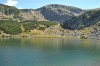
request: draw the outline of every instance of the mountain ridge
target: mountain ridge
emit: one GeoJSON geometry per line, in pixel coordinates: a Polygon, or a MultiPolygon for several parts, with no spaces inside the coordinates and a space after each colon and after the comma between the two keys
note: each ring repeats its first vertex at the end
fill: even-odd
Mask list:
{"type": "Polygon", "coordinates": [[[41,12],[42,16],[43,14],[45,18],[51,21],[55,21],[62,22],[66,20],[67,19],[72,18],[70,17],[75,16],[85,11],[81,9],[76,7],[68,6],[56,4],[49,4],[51,5],[47,5],[42,7],[38,9],[37,10],[41,12]]]}
{"type": "MultiPolygon", "coordinates": [[[[37,9],[18,9],[15,7],[16,8],[11,8],[14,6],[9,6],[1,4],[0,7],[3,7],[1,8],[5,10],[3,11],[10,11],[7,13],[11,12],[13,14],[13,13],[17,13],[17,16],[20,21],[20,17],[21,18],[25,20],[26,18],[22,17],[25,16],[27,17],[27,19],[32,20],[33,18],[33,20],[36,19],[41,21],[42,19],[42,21],[46,20],[53,21],[63,22],[64,21],[68,18],[72,18],[70,17],[75,16],[76,13],[75,12],[77,11],[78,11],[77,14],[79,12],[80,14],[81,10],[83,13],[83,10],[80,9],[75,7],[69,6],[60,5],[56,4],[47,5],[37,9]],[[12,12],[10,10],[14,9],[13,10],[15,9],[16,10],[12,12]],[[42,17],[37,16],[35,15],[39,15],[42,17]],[[16,12],[17,10],[18,12],[19,13],[16,12]],[[7,10],[6,8],[7,6],[7,10]],[[74,11],[75,11],[74,13],[73,11],[74,11]],[[23,14],[24,11],[24,15],[23,14]],[[25,15],[26,14],[28,15],[25,15]]],[[[12,15],[10,18],[12,17],[12,20],[15,15],[12,15]]],[[[5,16],[7,15],[6,13],[5,16]]]]}

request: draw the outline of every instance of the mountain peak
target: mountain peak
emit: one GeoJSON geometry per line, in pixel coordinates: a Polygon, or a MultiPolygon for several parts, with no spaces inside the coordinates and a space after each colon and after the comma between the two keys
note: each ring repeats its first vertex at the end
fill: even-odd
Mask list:
{"type": "Polygon", "coordinates": [[[73,6],[69,6],[60,4],[50,4],[43,7],[52,8],[58,8],[71,9],[81,9],[73,6]]]}
{"type": "Polygon", "coordinates": [[[51,4],[44,6],[38,9],[37,10],[41,12],[44,16],[46,19],[53,21],[57,21],[62,22],[66,20],[67,19],[72,18],[70,17],[75,16],[83,12],[85,12],[81,9],[76,7],[71,6],[67,6],[58,4],[51,4]]]}

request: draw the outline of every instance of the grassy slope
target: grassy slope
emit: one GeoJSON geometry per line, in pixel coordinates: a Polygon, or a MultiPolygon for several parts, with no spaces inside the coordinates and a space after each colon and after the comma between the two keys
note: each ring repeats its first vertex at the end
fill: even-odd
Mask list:
{"type": "Polygon", "coordinates": [[[19,33],[25,32],[29,32],[34,29],[43,31],[47,28],[53,25],[56,25],[58,23],[47,21],[37,21],[23,22],[19,23],[14,21],[7,20],[4,20],[0,21],[0,32],[1,34],[3,30],[3,33],[14,35],[21,34],[19,33]]]}
{"type": "Polygon", "coordinates": [[[21,37],[19,36],[25,37],[26,36],[33,37],[31,36],[36,37],[58,37],[65,36],[69,36],[73,37],[72,36],[79,37],[83,36],[82,37],[86,36],[85,37],[92,34],[90,33],[92,32],[96,31],[95,32],[100,28],[99,24],[100,26],[100,23],[99,23],[96,25],[90,26],[92,27],[87,27],[81,30],[66,30],[61,27],[60,24],[54,22],[40,21],[36,22],[36,21],[25,22],[17,23],[19,22],[9,21],[0,21],[0,36],[9,34],[8,36],[9,36],[15,35],[21,37]],[[78,35],[79,34],[81,35],[78,35]]]}

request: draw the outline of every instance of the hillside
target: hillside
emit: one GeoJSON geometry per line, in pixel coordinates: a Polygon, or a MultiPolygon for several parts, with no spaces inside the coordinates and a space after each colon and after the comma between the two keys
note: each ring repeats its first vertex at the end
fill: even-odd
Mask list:
{"type": "Polygon", "coordinates": [[[82,10],[82,9],[70,6],[61,5],[57,4],[49,4],[51,5],[47,5],[42,7],[36,10],[39,11],[40,11],[43,16],[48,20],[53,21],[64,22],[65,20],[77,15],[78,15],[84,12],[84,10],[82,10]]]}
{"type": "Polygon", "coordinates": [[[100,10],[90,10],[78,16],[74,17],[72,17],[72,18],[65,21],[63,25],[64,28],[71,29],[71,30],[76,29],[82,29],[86,27],[88,27],[94,25],[100,21],[100,10]]]}
{"type": "Polygon", "coordinates": [[[4,5],[2,4],[0,4],[0,20],[7,20],[20,21],[18,22],[24,21],[28,21],[35,20],[42,21],[46,21],[46,20],[43,15],[39,12],[32,9],[17,9],[16,7],[4,5]]]}
{"type": "Polygon", "coordinates": [[[76,30],[82,31],[80,30],[84,31],[80,33],[83,33],[85,35],[88,35],[88,38],[92,37],[90,38],[96,38],[100,39],[100,9],[93,9],[88,11],[87,11],[84,13],[78,16],[74,17],[71,18],[65,21],[62,26],[64,29],[74,30],[78,29],[76,30]],[[89,34],[87,34],[87,33],[88,33],[89,34]]]}
{"type": "MultiPolygon", "coordinates": [[[[49,29],[49,27],[56,25],[58,25],[58,23],[49,21],[34,21],[22,22],[18,22],[10,20],[1,20],[0,23],[0,32],[1,36],[5,36],[16,35],[20,35],[22,33],[23,34],[27,34],[32,33],[31,31],[33,31],[33,34],[34,35],[36,35],[33,30],[41,31],[43,32],[47,29],[49,29]]],[[[49,34],[47,32],[44,34],[49,34]]],[[[41,32],[40,33],[41,35],[41,32]]],[[[31,35],[32,35],[32,34],[31,34],[31,35]]]]}
{"type": "Polygon", "coordinates": [[[10,36],[14,35],[21,36],[32,36],[39,35],[43,37],[44,36],[73,36],[83,38],[93,38],[100,39],[100,11],[99,7],[98,9],[85,10],[82,10],[82,9],[70,6],[66,6],[57,4],[53,4],[47,5],[37,9],[17,9],[16,7],[4,5],[2,4],[0,4],[0,36],[10,36]]]}
{"type": "Polygon", "coordinates": [[[21,21],[28,21],[32,20],[45,21],[47,20],[52,21],[64,22],[65,20],[77,15],[79,15],[79,14],[84,12],[84,10],[82,10],[82,9],[70,6],[59,5],[57,4],[52,4],[45,6],[42,7],[37,9],[17,9],[16,7],[4,5],[2,4],[0,4],[0,20],[3,20],[1,19],[6,20],[12,19],[10,20],[16,20],[20,22],[21,21]]]}

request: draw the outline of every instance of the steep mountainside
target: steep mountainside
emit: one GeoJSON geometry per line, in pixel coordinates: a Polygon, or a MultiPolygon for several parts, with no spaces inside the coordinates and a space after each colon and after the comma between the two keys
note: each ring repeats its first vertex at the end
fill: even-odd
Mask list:
{"type": "Polygon", "coordinates": [[[100,9],[95,9],[97,10],[91,10],[87,11],[84,13],[78,16],[74,17],[72,17],[72,18],[67,20],[63,23],[63,27],[69,29],[73,30],[76,29],[82,29],[86,27],[90,27],[90,26],[94,25],[100,21],[100,9]]]}
{"type": "Polygon", "coordinates": [[[21,13],[20,14],[24,21],[30,20],[29,21],[31,20],[38,21],[46,21],[46,20],[42,14],[38,11],[31,9],[21,9],[21,13]]]}
{"type": "Polygon", "coordinates": [[[6,5],[0,4],[0,20],[6,19],[4,20],[8,19],[12,19],[16,16],[14,15],[18,16],[20,14],[20,10],[19,10],[16,8],[12,6],[8,6],[6,5]]]}
{"type": "Polygon", "coordinates": [[[48,20],[53,21],[64,22],[65,20],[77,15],[79,15],[79,14],[84,12],[84,10],[82,10],[82,9],[70,6],[67,6],[55,4],[51,4],[46,6],[45,6],[38,9],[36,10],[39,11],[40,11],[43,16],[48,20]]]}
{"type": "Polygon", "coordinates": [[[23,21],[34,20],[43,21],[47,20],[52,21],[64,22],[65,20],[77,15],[79,15],[79,14],[84,12],[84,10],[82,10],[82,9],[70,6],[67,6],[55,4],[48,5],[35,10],[36,9],[17,9],[16,7],[4,5],[2,4],[0,4],[0,20],[4,19],[5,20],[9,20],[10,19],[14,20],[23,21]]]}
{"type": "Polygon", "coordinates": [[[70,6],[67,6],[55,4],[51,4],[40,8],[35,10],[36,9],[17,9],[16,7],[4,5],[2,4],[0,4],[0,20],[5,19],[3,20],[8,20],[9,19],[23,21],[34,20],[43,21],[47,20],[52,21],[64,22],[65,20],[77,15],[79,15],[79,14],[84,12],[82,9],[70,6]]]}
{"type": "Polygon", "coordinates": [[[0,20],[11,20],[24,21],[36,20],[41,21],[45,21],[46,20],[42,14],[38,11],[36,11],[32,9],[17,9],[16,7],[4,5],[2,4],[0,4],[0,20]]]}

